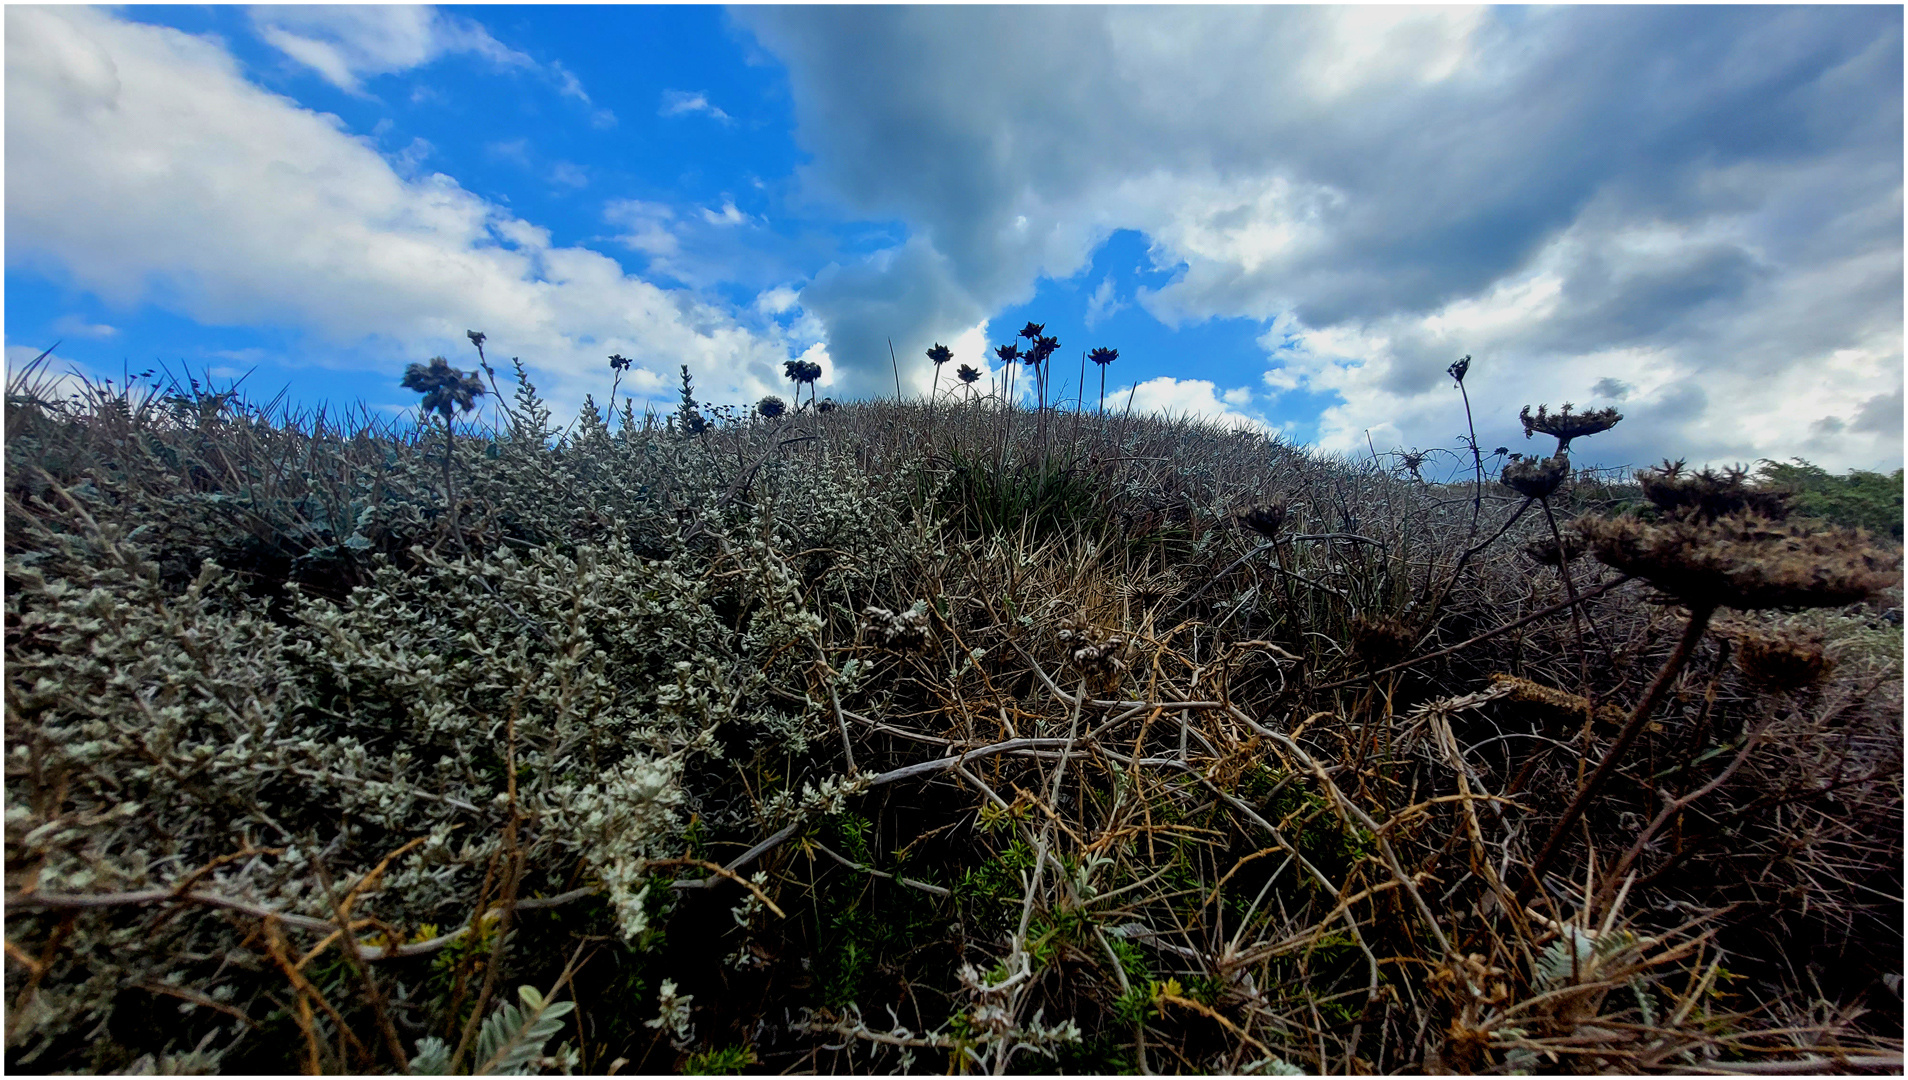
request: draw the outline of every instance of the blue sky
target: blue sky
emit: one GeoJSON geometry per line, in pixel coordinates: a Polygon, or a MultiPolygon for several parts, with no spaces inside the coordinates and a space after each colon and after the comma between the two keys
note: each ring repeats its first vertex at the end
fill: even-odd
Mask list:
{"type": "Polygon", "coordinates": [[[781,363],[800,357],[822,364],[821,394],[843,399],[895,393],[891,339],[907,395],[929,392],[933,343],[978,366],[1030,319],[1062,341],[1056,381],[1073,391],[1085,349],[1115,347],[1108,399],[1262,426],[1335,452],[1456,445],[1464,407],[1443,369],[1462,354],[1482,445],[1528,449],[1515,416],[1523,404],[1618,405],[1626,423],[1575,449],[1602,464],[1806,457],[1833,468],[1900,466],[1903,422],[1902,11],[1898,8],[535,7],[10,7],[6,9],[6,355],[11,366],[59,340],[59,368],[115,378],[163,364],[311,406],[354,402],[400,414],[415,397],[397,386],[405,364],[439,354],[474,367],[465,329],[486,331],[493,362],[520,355],[562,416],[610,391],[609,353],[636,359],[621,391],[667,406],[684,363],[708,401],[741,403],[787,389],[781,363]]]}

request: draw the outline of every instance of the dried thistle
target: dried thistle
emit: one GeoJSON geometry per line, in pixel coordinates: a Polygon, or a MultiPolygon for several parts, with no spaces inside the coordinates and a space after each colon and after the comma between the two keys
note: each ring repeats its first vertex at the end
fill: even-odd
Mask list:
{"type": "Polygon", "coordinates": [[[776,395],[769,395],[764,397],[756,404],[756,413],[765,418],[774,418],[783,415],[786,410],[786,403],[776,395]]]}
{"type": "Polygon", "coordinates": [[[962,383],[972,384],[978,381],[981,376],[981,372],[969,364],[961,364],[957,371],[957,376],[962,383]]]}
{"type": "Polygon", "coordinates": [[[409,365],[401,386],[423,394],[422,407],[428,413],[435,412],[442,416],[448,425],[455,409],[469,413],[475,406],[475,399],[485,394],[485,389],[475,373],[467,373],[450,367],[446,358],[439,356],[431,358],[428,365],[414,363],[409,365]]]}
{"type": "Polygon", "coordinates": [[[1558,438],[1557,454],[1565,453],[1573,439],[1592,435],[1613,428],[1623,417],[1613,406],[1572,415],[1572,403],[1565,403],[1557,414],[1549,414],[1545,405],[1539,405],[1536,415],[1532,415],[1527,405],[1519,413],[1527,439],[1538,431],[1558,438]]]}
{"type": "Polygon", "coordinates": [[[1569,460],[1560,453],[1552,458],[1528,458],[1513,454],[1500,473],[1499,482],[1529,498],[1543,499],[1555,492],[1569,472],[1569,460]]]}

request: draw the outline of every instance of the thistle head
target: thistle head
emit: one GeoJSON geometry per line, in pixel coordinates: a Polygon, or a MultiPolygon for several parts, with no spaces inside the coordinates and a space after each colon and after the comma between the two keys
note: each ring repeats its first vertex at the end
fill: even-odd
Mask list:
{"type": "Polygon", "coordinates": [[[469,413],[475,406],[475,399],[487,393],[475,373],[466,373],[450,367],[446,358],[439,356],[431,359],[428,366],[416,363],[410,364],[401,385],[406,388],[423,394],[422,406],[427,413],[434,412],[444,417],[447,423],[452,419],[454,409],[469,413]]]}
{"type": "Polygon", "coordinates": [[[951,349],[936,342],[926,353],[927,357],[938,367],[951,360],[953,356],[951,349]]]}
{"type": "Polygon", "coordinates": [[[467,337],[473,345],[480,348],[486,340],[486,336],[483,332],[472,330],[467,330],[467,337]]]}
{"type": "Polygon", "coordinates": [[[631,359],[624,357],[619,354],[611,354],[608,358],[609,364],[613,371],[620,372],[628,370],[634,364],[631,359]]]}
{"type": "Polygon", "coordinates": [[[1101,347],[1089,351],[1088,359],[1092,362],[1103,367],[1117,359],[1118,350],[1101,347]]]}
{"type": "Polygon", "coordinates": [[[971,384],[977,382],[981,377],[982,372],[970,365],[964,364],[958,368],[957,377],[964,383],[971,384]]]}
{"type": "Polygon", "coordinates": [[[1003,363],[1010,364],[1020,359],[1021,354],[1017,345],[1010,343],[996,347],[996,355],[1003,363]]]}
{"type": "Polygon", "coordinates": [[[1280,503],[1264,503],[1252,507],[1239,516],[1240,524],[1269,539],[1276,539],[1288,517],[1288,510],[1280,503]]]}
{"type": "Polygon", "coordinates": [[[1025,338],[1031,341],[1037,341],[1044,332],[1044,324],[1037,324],[1030,321],[1023,327],[1018,336],[1025,338]]]}
{"type": "Polygon", "coordinates": [[[775,395],[769,395],[762,398],[756,405],[756,413],[765,418],[774,418],[782,415],[786,410],[786,405],[784,401],[775,395]]]}
{"type": "Polygon", "coordinates": [[[1471,362],[1471,357],[1467,355],[1452,363],[1447,369],[1447,373],[1459,384],[1462,384],[1471,362]]]}

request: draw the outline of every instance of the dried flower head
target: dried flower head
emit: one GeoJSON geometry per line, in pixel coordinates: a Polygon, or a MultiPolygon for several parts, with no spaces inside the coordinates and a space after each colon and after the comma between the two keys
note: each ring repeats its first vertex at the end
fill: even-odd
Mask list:
{"type": "Polygon", "coordinates": [[[1416,642],[1416,634],[1405,623],[1394,617],[1374,617],[1360,616],[1354,619],[1352,626],[1352,641],[1354,653],[1375,668],[1385,667],[1406,657],[1416,642]]]}
{"type": "Polygon", "coordinates": [[[410,364],[401,385],[406,388],[423,394],[422,406],[427,413],[435,412],[443,416],[447,423],[452,419],[454,409],[469,413],[475,406],[475,398],[487,393],[475,373],[466,373],[450,367],[446,358],[439,356],[431,359],[428,366],[416,363],[410,364]]]}
{"type": "Polygon", "coordinates": [[[757,413],[765,418],[773,418],[783,415],[786,410],[786,403],[778,397],[773,395],[768,395],[759,400],[756,406],[757,413]]]}
{"type": "Polygon", "coordinates": [[[1031,341],[1037,341],[1044,332],[1044,324],[1037,324],[1030,321],[1022,329],[1018,335],[1031,341]]]}
{"type": "Polygon", "coordinates": [[[1738,648],[1736,658],[1738,666],[1751,683],[1763,689],[1778,691],[1800,690],[1820,683],[1836,665],[1827,655],[1821,635],[1800,633],[1766,634],[1744,628],[1734,634],[1738,648]]]}
{"type": "Polygon", "coordinates": [[[1569,472],[1569,460],[1560,453],[1552,458],[1529,458],[1512,454],[1500,473],[1498,482],[1530,498],[1546,498],[1559,487],[1569,472]]]}
{"type": "Polygon", "coordinates": [[[972,384],[978,381],[982,374],[979,370],[968,364],[961,364],[957,371],[957,376],[963,383],[972,384]]]}
{"type": "Polygon", "coordinates": [[[831,398],[821,399],[816,405],[816,410],[821,413],[826,413],[834,411],[838,406],[836,402],[831,398]]]}
{"type": "Polygon", "coordinates": [[[937,343],[927,350],[926,356],[938,367],[951,360],[953,356],[951,349],[941,344],[937,343]]]}
{"type": "Polygon", "coordinates": [[[633,363],[632,359],[624,357],[619,354],[611,354],[608,358],[609,364],[613,371],[621,372],[627,370],[633,363]]]}
{"type": "Polygon", "coordinates": [[[1262,503],[1252,507],[1239,516],[1239,520],[1241,525],[1270,539],[1276,539],[1288,516],[1287,508],[1280,503],[1262,503]]]}
{"type": "Polygon", "coordinates": [[[1595,434],[1613,428],[1623,417],[1613,406],[1572,415],[1572,404],[1566,402],[1559,412],[1553,415],[1547,412],[1547,406],[1540,404],[1536,415],[1532,415],[1527,405],[1521,410],[1520,415],[1527,439],[1537,432],[1548,434],[1558,439],[1558,454],[1566,452],[1572,439],[1595,434]]]}
{"type": "Polygon", "coordinates": [[[1721,517],[1746,513],[1776,521],[1785,520],[1789,514],[1790,493],[1779,489],[1758,489],[1750,485],[1747,471],[1738,467],[1727,468],[1719,474],[1707,468],[1695,474],[1684,472],[1684,462],[1666,462],[1656,469],[1637,472],[1636,478],[1649,502],[1666,516],[1681,520],[1715,521],[1721,517]]]}
{"type": "Polygon", "coordinates": [[[1118,358],[1118,350],[1101,347],[1090,351],[1087,358],[1092,362],[1103,367],[1118,358]]]}
{"type": "Polygon", "coordinates": [[[1634,518],[1580,519],[1571,525],[1599,561],[1623,572],[1644,578],[1660,591],[1694,608],[1726,607],[1747,610],[1771,608],[1838,607],[1861,600],[1900,581],[1901,556],[1874,548],[1865,532],[1845,529],[1814,531],[1752,514],[1736,514],[1710,521],[1695,516],[1651,524],[1634,518]]]}
{"type": "MultiPolygon", "coordinates": [[[[1591,705],[1587,698],[1551,687],[1520,676],[1498,673],[1491,677],[1491,688],[1501,694],[1503,699],[1527,706],[1539,719],[1577,724],[1591,716],[1591,705]]],[[[1619,725],[1624,719],[1623,710],[1605,703],[1597,712],[1597,719],[1619,725]]]]}
{"type": "Polygon", "coordinates": [[[471,342],[475,346],[481,347],[487,339],[485,334],[479,331],[467,330],[467,337],[471,342]]]}
{"type": "Polygon", "coordinates": [[[873,606],[864,608],[861,629],[883,648],[899,652],[914,651],[926,645],[929,633],[928,606],[926,600],[917,600],[905,611],[897,613],[889,609],[873,606]]]}
{"type": "Polygon", "coordinates": [[[1565,557],[1571,562],[1577,562],[1587,551],[1587,544],[1579,534],[1564,534],[1561,558],[1556,538],[1546,537],[1528,544],[1523,549],[1524,555],[1541,564],[1561,568],[1565,557]]]}
{"type": "Polygon", "coordinates": [[[1002,363],[1010,364],[1019,360],[1021,355],[1017,344],[1009,343],[995,348],[996,355],[1002,363]]]}
{"type": "Polygon", "coordinates": [[[1447,369],[1447,373],[1458,383],[1462,384],[1471,362],[1471,357],[1467,355],[1452,363],[1447,369]]]}
{"type": "Polygon", "coordinates": [[[1114,675],[1127,669],[1128,665],[1126,658],[1131,647],[1125,637],[1114,635],[1098,641],[1087,629],[1061,629],[1057,635],[1058,639],[1069,646],[1068,658],[1084,674],[1091,676],[1114,675]]]}

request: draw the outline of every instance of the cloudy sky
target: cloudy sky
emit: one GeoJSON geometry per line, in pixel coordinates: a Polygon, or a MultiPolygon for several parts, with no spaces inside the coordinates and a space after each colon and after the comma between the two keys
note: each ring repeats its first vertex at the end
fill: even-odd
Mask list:
{"type": "Polygon", "coordinates": [[[403,410],[402,367],[439,353],[474,368],[465,329],[486,331],[493,361],[519,355],[563,413],[610,393],[609,353],[637,361],[618,391],[667,404],[684,363],[707,400],[742,403],[780,391],[783,360],[820,362],[822,394],[843,399],[895,393],[890,340],[907,394],[930,392],[934,342],[978,367],[1030,319],[1060,339],[1059,379],[1075,397],[1083,351],[1110,346],[1109,401],[1264,426],[1335,452],[1456,446],[1465,411],[1445,368],[1463,354],[1482,447],[1530,450],[1515,416],[1522,404],[1617,405],[1627,421],[1573,449],[1602,464],[1805,457],[1832,468],[1900,466],[1903,428],[1903,15],[1900,7],[1280,8],[130,7],[9,7],[5,17],[5,350],[11,366],[56,342],[61,367],[114,378],[156,366],[245,382],[253,397],[403,410]]]}

